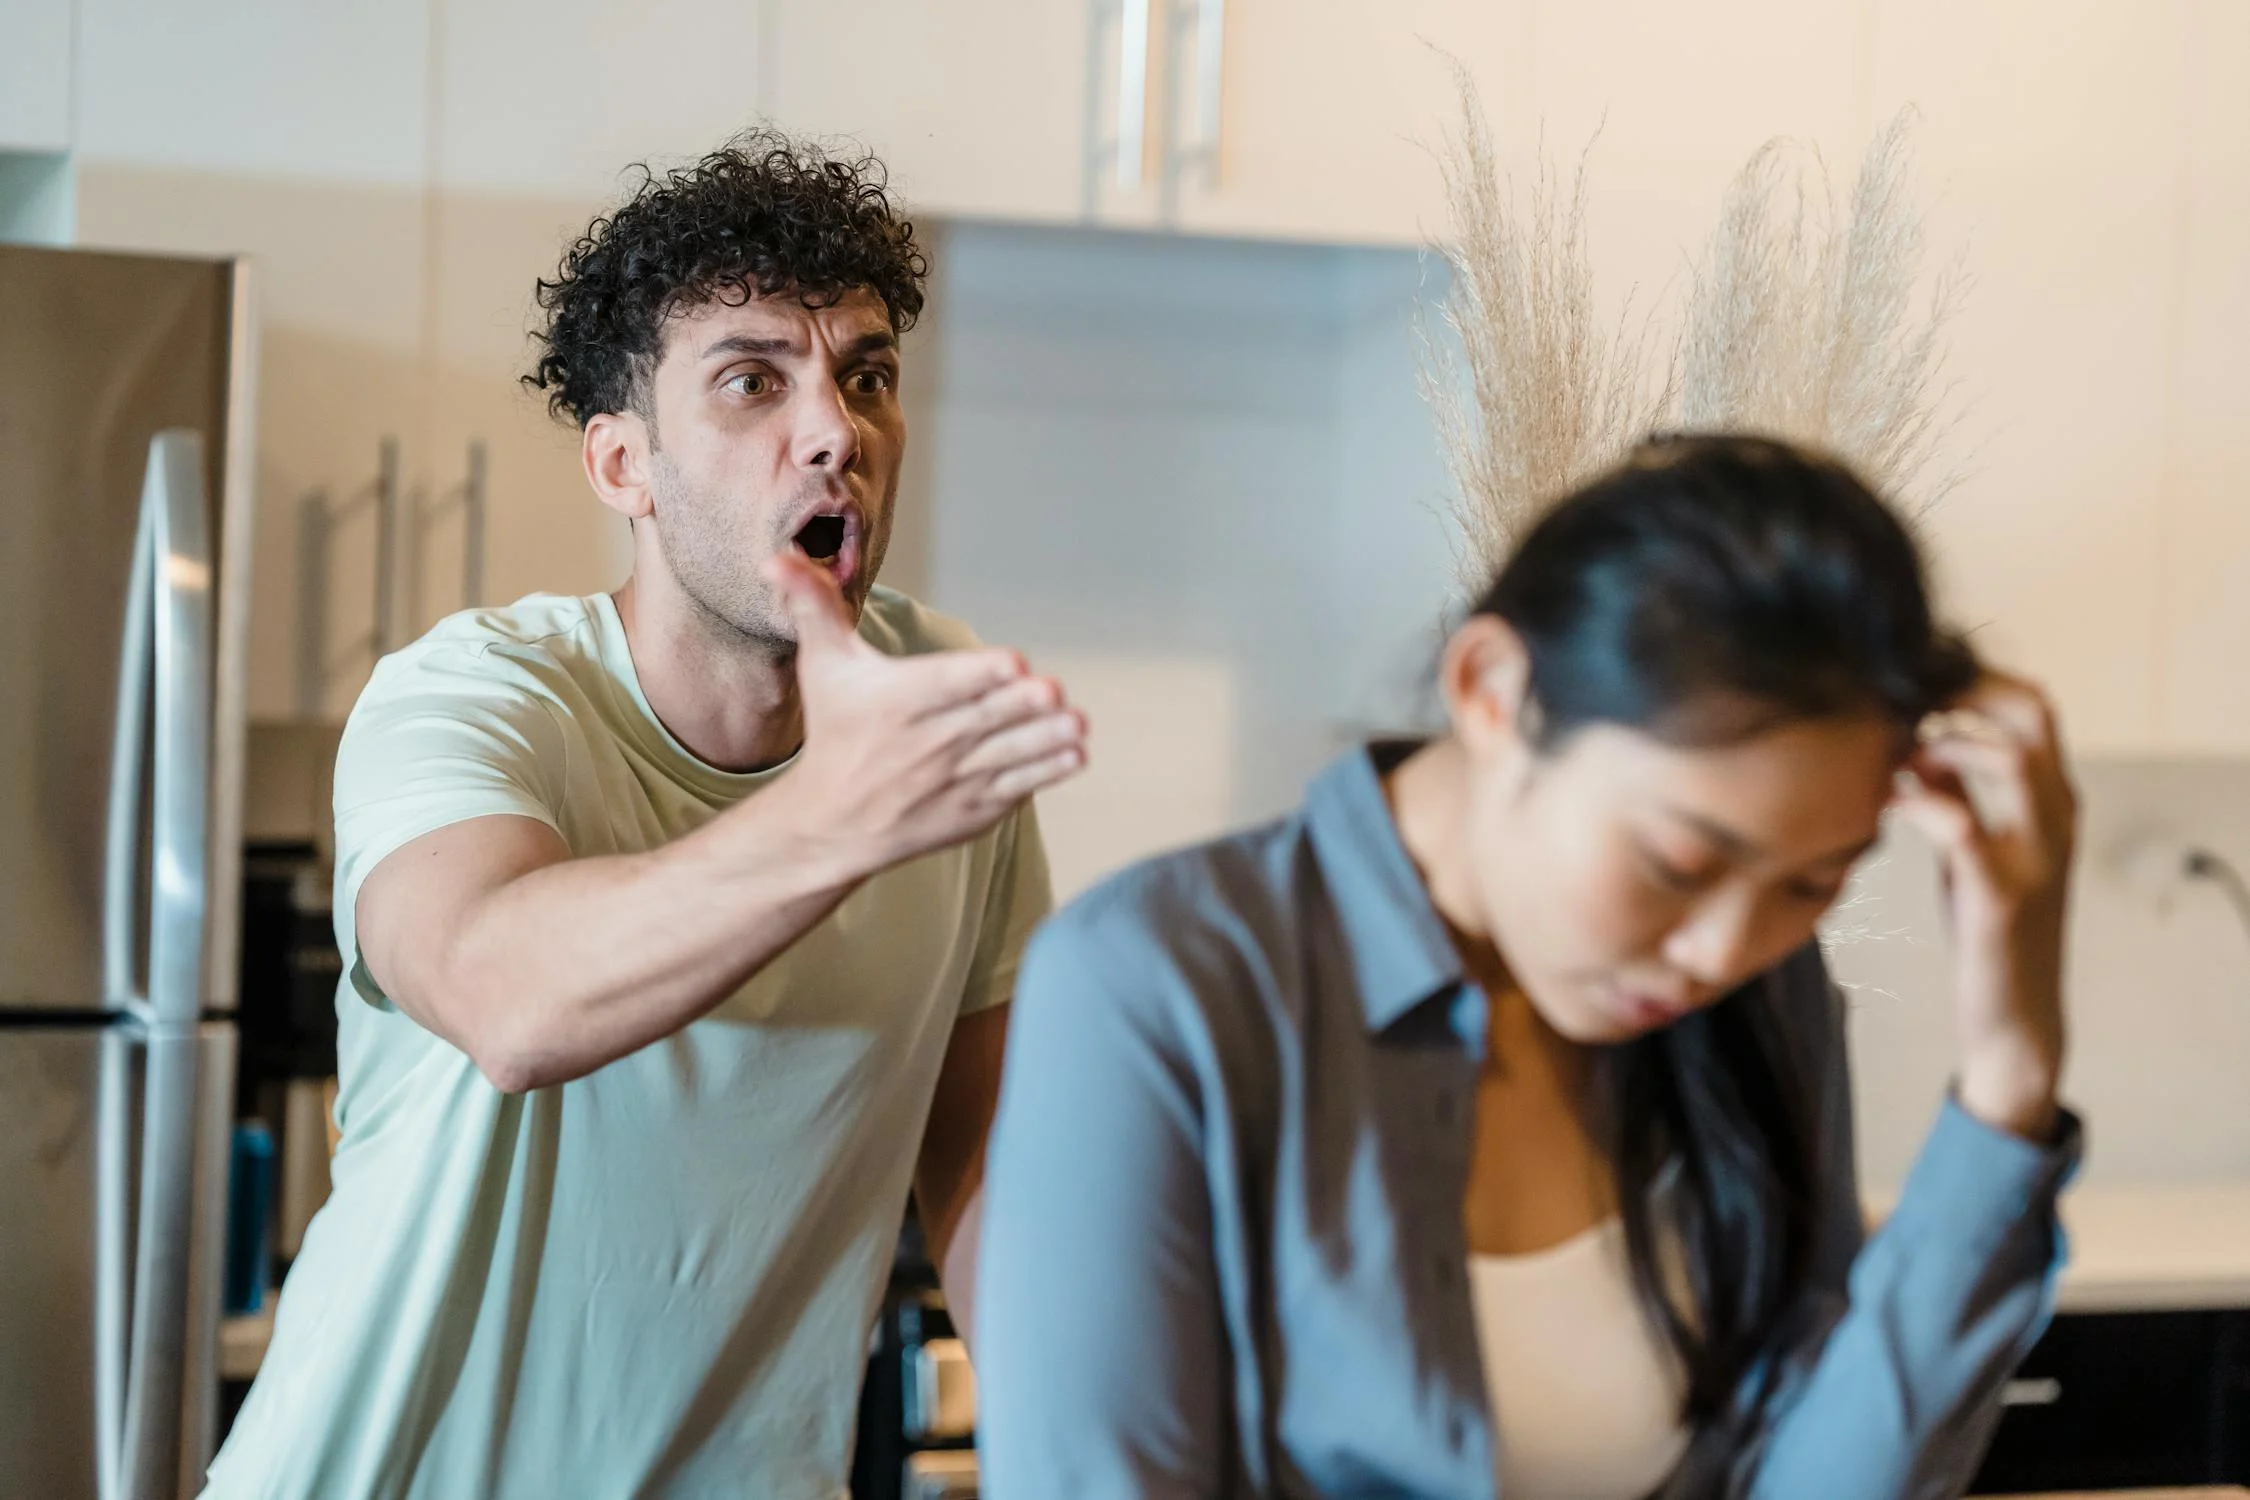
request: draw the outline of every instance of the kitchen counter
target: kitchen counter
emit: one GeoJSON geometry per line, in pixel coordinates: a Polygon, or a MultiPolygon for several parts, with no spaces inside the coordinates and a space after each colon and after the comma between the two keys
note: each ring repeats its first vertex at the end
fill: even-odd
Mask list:
{"type": "Polygon", "coordinates": [[[2058,1309],[2065,1312],[2096,1312],[2250,1308],[2250,1182],[2122,1187],[2092,1186],[2066,1193],[2060,1206],[2071,1250],[2058,1287],[2058,1309]]]}
{"type": "MultiPolygon", "coordinates": [[[[2069,1255],[2058,1282],[2058,1310],[2066,1313],[2250,1309],[2250,1181],[2167,1185],[2091,1186],[2065,1191],[2060,1211],[2069,1241],[2069,1255]]],[[[1895,1192],[1874,1191],[1864,1197],[1871,1234],[1895,1203],[1895,1192]]]]}

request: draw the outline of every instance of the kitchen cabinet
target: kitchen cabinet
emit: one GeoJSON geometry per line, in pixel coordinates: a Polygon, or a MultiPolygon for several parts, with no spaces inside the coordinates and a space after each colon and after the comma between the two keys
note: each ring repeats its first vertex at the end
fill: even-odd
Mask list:
{"type": "Polygon", "coordinates": [[[2182,109],[2186,144],[2176,300],[2180,362],[2174,374],[2165,476],[2168,490],[2157,566],[2167,585],[2157,596],[2162,634],[2158,648],[2167,667],[2159,679],[2158,721],[2165,738],[2181,748],[2209,754],[2250,752],[2250,674],[2243,667],[2243,644],[2250,641],[2250,509],[2242,498],[2243,435],[2250,430],[2250,381],[2246,378],[2241,349],[2250,337],[2250,6],[2205,2],[2190,13],[2186,43],[2191,69],[2182,109]]]}
{"type": "Polygon", "coordinates": [[[2167,1312],[2062,1313],[2007,1386],[2005,1411],[1972,1492],[1981,1495],[2250,1482],[2250,1309],[2205,1309],[2167,1312]]]}
{"type": "Polygon", "coordinates": [[[187,5],[168,0],[78,0],[76,150],[100,162],[230,175],[293,177],[309,183],[419,185],[428,147],[429,67],[434,34],[430,9],[423,6],[300,4],[290,0],[243,0],[187,5]]]}
{"type": "Polygon", "coordinates": [[[1113,163],[1124,6],[1092,0],[958,0],[941,6],[914,0],[770,0],[772,58],[764,112],[791,131],[852,138],[882,155],[907,202],[926,214],[1050,222],[1111,215],[1144,217],[1148,195],[1119,192],[1103,162],[1113,163]]]}
{"type": "Polygon", "coordinates": [[[1158,160],[1169,225],[1192,232],[1248,237],[1414,246],[1443,230],[1445,208],[1435,148],[1451,119],[1453,94],[1448,65],[1424,29],[1436,10],[1468,10],[1446,29],[1489,95],[1514,98],[1524,79],[1523,57],[1508,35],[1519,28],[1523,5],[1433,6],[1425,0],[1185,0],[1166,36],[1164,87],[1159,91],[1163,141],[1158,160]],[[1223,27],[1204,28],[1204,6],[1223,7],[1223,27]]]}
{"type": "MultiPolygon", "coordinates": [[[[1438,153],[1457,116],[1451,59],[1476,80],[1503,168],[1525,187],[1542,149],[1566,174],[1586,154],[1588,241],[1603,315],[1677,298],[1730,175],[1770,135],[1816,147],[1842,184],[1874,129],[1907,104],[1919,108],[1914,181],[1936,259],[1960,255],[1975,277],[1954,324],[1943,400],[1964,482],[1926,524],[1951,610],[1996,657],[2050,682],[2082,751],[2250,751],[2250,681],[2236,660],[2250,621],[2250,522],[2235,497],[2250,380],[2238,357],[2250,316],[2250,12],[2212,0],[1968,9],[1933,0],[1741,0],[1717,10],[1631,0],[754,0],[573,0],[355,8],[247,0],[185,8],[152,0],[14,0],[0,54],[0,149],[71,141],[79,238],[129,249],[252,251],[268,268],[254,708],[267,716],[304,708],[292,655],[305,613],[295,509],[314,490],[355,494],[371,480],[378,436],[400,436],[408,487],[433,500],[461,482],[469,439],[488,443],[491,506],[487,596],[607,585],[628,556],[617,529],[585,504],[571,439],[517,392],[531,281],[619,188],[627,162],[688,159],[754,118],[865,143],[924,220],[1179,231],[1199,237],[1411,248],[1446,229],[1438,153]],[[1118,140],[1139,116],[1138,182],[1120,184],[1118,140]]],[[[325,632],[338,646],[366,635],[371,526],[341,536],[325,632]]],[[[458,526],[418,531],[427,586],[400,606],[416,627],[457,602],[458,526]]],[[[356,666],[340,656],[326,714],[349,703],[356,666]]]]}
{"type": "MultiPolygon", "coordinates": [[[[2229,8],[2166,0],[2121,10],[2089,0],[2011,11],[1926,0],[1885,0],[1875,11],[1863,65],[1882,107],[1917,106],[1916,161],[1934,246],[1965,253],[1976,276],[1949,331],[1965,420],[1949,444],[1967,479],[1929,520],[1956,616],[1977,623],[1980,647],[2055,689],[2077,748],[2123,754],[2178,748],[2166,699],[2177,644],[2164,636],[2182,576],[2165,551],[2179,520],[2177,453],[2239,451],[2250,386],[2240,368],[2218,368],[2209,390],[2191,398],[2182,389],[2186,329],[2209,320],[2209,335],[2239,342],[2246,328],[2209,289],[2190,313],[2181,262],[2201,233],[2192,220],[2210,200],[2189,197],[2187,100],[2195,80],[2194,16],[2229,8]],[[2206,415],[2214,404],[2232,407],[2232,421],[2206,415]]],[[[2250,745],[2250,716],[2235,729],[2250,745]]]]}
{"type": "Polygon", "coordinates": [[[2071,1251],[2057,1290],[2057,1317],[2006,1388],[2004,1414],[1972,1494],[2250,1483],[2250,1185],[2222,1182],[2124,1188],[2088,1187],[2066,1194],[2061,1208],[2071,1251]]]}
{"type": "Polygon", "coordinates": [[[772,67],[770,3],[716,4],[706,0],[480,0],[442,5],[432,69],[436,126],[430,167],[439,188],[449,193],[600,203],[617,192],[631,162],[660,166],[696,157],[758,118],[767,105],[762,96],[772,67]],[[641,46],[662,57],[661,71],[649,71],[633,55],[641,46]]]}
{"type": "Polygon", "coordinates": [[[71,109],[73,0],[12,0],[0,16],[0,152],[52,153],[67,150],[71,143],[71,109]]]}
{"type": "Polygon", "coordinates": [[[1765,139],[1785,133],[1850,156],[1865,128],[1866,91],[1853,88],[1865,7],[1851,0],[1748,0],[1717,10],[1642,0],[1503,0],[1225,0],[1223,63],[1218,71],[1216,171],[1201,148],[1209,132],[1197,4],[1183,0],[1189,20],[1175,49],[1165,116],[1180,183],[1170,225],[1195,232],[1416,245],[1443,231],[1446,219],[1438,154],[1459,120],[1456,65],[1476,87],[1504,170],[1526,179],[1542,147],[1565,172],[1590,151],[1596,251],[1623,252],[1612,294],[1636,281],[1653,290],[1677,272],[1680,251],[1706,230],[1725,181],[1765,139]]]}

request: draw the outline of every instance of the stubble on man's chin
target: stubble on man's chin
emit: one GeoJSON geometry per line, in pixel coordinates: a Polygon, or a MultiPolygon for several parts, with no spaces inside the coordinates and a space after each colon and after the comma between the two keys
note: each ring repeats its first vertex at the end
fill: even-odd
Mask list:
{"type": "MultiPolygon", "coordinates": [[[[738,535],[708,521],[724,509],[708,497],[693,496],[675,467],[660,458],[655,499],[658,544],[675,585],[692,606],[707,636],[724,649],[748,651],[779,661],[793,661],[798,648],[796,630],[777,591],[756,576],[757,562],[745,560],[738,569],[712,565],[713,560],[737,556],[738,535]]],[[[862,569],[845,598],[856,625],[864,616],[866,605],[888,550],[890,528],[885,524],[878,535],[869,536],[862,569]]],[[[784,548],[794,545],[786,538],[778,542],[784,548]]]]}

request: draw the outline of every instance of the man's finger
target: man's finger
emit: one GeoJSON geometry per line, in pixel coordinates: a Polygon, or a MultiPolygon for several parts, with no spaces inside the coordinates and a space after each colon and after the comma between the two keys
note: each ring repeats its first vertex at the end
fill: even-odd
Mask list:
{"type": "Polygon", "coordinates": [[[1064,709],[1037,716],[986,737],[964,755],[957,770],[964,776],[995,774],[1027,763],[1047,759],[1065,750],[1083,746],[1086,722],[1076,709],[1064,709]]]}
{"type": "Polygon", "coordinates": [[[1003,683],[969,699],[958,701],[925,715],[923,722],[954,744],[967,748],[1003,731],[1066,706],[1061,686],[1051,679],[1027,676],[1003,683]]]}
{"type": "Polygon", "coordinates": [[[995,776],[991,784],[993,799],[1008,804],[1017,803],[1078,773],[1086,764],[1086,751],[1080,746],[1064,750],[1040,760],[1010,769],[995,776]]]}
{"type": "Polygon", "coordinates": [[[917,723],[935,723],[939,732],[949,734],[955,730],[954,718],[975,715],[978,705],[998,695],[1027,692],[1028,669],[1019,653],[1008,649],[986,648],[933,653],[900,659],[901,672],[912,675],[911,697],[918,706],[912,715],[917,723]]]}
{"type": "Polygon", "coordinates": [[[870,649],[860,642],[855,621],[832,575],[805,558],[786,552],[767,560],[762,572],[779,594],[796,628],[799,650],[804,655],[870,649]]]}

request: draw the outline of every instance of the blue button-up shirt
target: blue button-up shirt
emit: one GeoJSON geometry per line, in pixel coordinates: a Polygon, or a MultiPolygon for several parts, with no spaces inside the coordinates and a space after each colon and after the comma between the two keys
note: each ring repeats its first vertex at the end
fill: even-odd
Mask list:
{"type": "MultiPolygon", "coordinates": [[[[1139,865],[1075,901],[1037,936],[1020,972],[1000,1110],[989,1149],[977,1326],[983,1492],[992,1500],[1153,1500],[1157,1497],[1376,1497],[1475,1500],[1496,1495],[1496,1454],[1468,1287],[1463,1207],[1486,1011],[1397,836],[1370,752],[1346,755],[1281,822],[1139,865]]],[[[1776,1367],[1778,1390],[1720,1485],[1729,1494],[1833,1500],[1924,1500],[1965,1489],[1996,1418],[1999,1388],[2045,1323],[2061,1249],[2053,1202],[2078,1155],[2075,1121],[2046,1149],[1989,1128],[1947,1103],[1885,1229],[1863,1245],[1840,1002],[1811,946],[1729,1002],[1774,1006],[1801,1064],[1825,1079],[1816,1307],[1776,1367]]]]}

